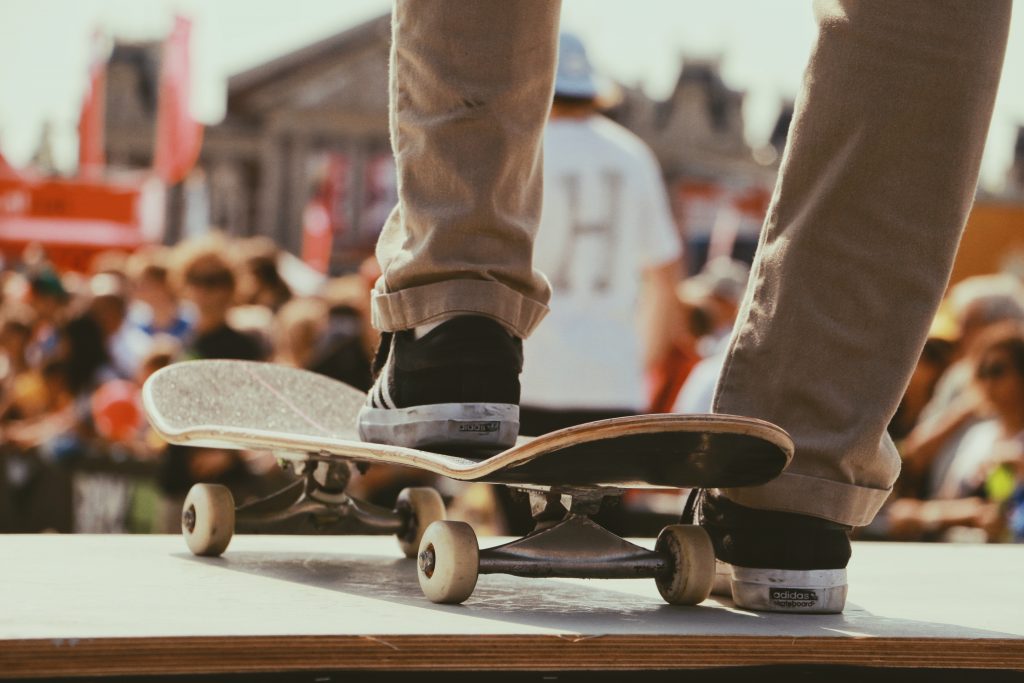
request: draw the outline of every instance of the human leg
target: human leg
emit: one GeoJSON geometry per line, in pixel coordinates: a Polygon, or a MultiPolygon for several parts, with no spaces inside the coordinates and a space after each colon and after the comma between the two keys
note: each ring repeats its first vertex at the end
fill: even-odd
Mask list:
{"type": "Polygon", "coordinates": [[[522,362],[521,340],[542,320],[550,291],[545,277],[532,268],[532,248],[541,210],[541,139],[551,100],[557,52],[558,3],[541,0],[487,0],[458,4],[441,0],[398,0],[394,5],[390,85],[392,142],[397,166],[399,205],[389,218],[376,248],[382,272],[373,292],[373,323],[385,333],[376,363],[377,379],[360,417],[360,434],[365,440],[415,447],[497,450],[513,444],[518,430],[519,374],[522,362]],[[421,327],[442,324],[428,332],[421,327]]]}
{"type": "Polygon", "coordinates": [[[885,432],[922,348],[930,324],[946,286],[959,239],[972,202],[1005,47],[1011,3],[842,1],[816,3],[820,34],[810,60],[746,296],[717,389],[714,411],[760,417],[788,429],[797,447],[793,462],[780,478],[763,486],[723,491],[729,502],[756,509],[809,516],[850,527],[868,524],[887,497],[899,472],[899,455],[885,432]]]}
{"type": "Polygon", "coordinates": [[[394,7],[390,84],[390,126],[398,176],[399,205],[388,220],[376,249],[382,272],[373,294],[373,325],[384,331],[397,331],[442,320],[460,313],[484,315],[499,321],[523,339],[543,317],[550,292],[545,277],[532,268],[532,246],[541,211],[541,140],[551,101],[556,60],[559,3],[542,0],[484,0],[458,4],[441,0],[397,0],[394,7]]]}
{"type": "Polygon", "coordinates": [[[821,35],[811,59],[748,290],[716,393],[715,411],[761,417],[787,428],[796,443],[796,456],[785,474],[766,486],[726,491],[731,500],[754,507],[819,516],[856,527],[869,522],[888,494],[899,471],[899,458],[885,432],[916,362],[949,278],[955,252],[972,202],[1005,48],[1010,2],[861,1],[816,3],[821,35]]]}

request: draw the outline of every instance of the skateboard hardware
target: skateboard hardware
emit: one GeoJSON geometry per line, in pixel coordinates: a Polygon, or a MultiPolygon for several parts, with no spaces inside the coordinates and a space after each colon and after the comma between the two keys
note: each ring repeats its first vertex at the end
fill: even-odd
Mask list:
{"type": "Polygon", "coordinates": [[[459,522],[437,522],[428,529],[421,543],[417,566],[421,586],[429,600],[442,603],[461,603],[473,593],[478,575],[499,573],[532,578],[582,578],[602,579],[654,578],[665,600],[674,604],[697,604],[709,596],[714,578],[714,552],[706,532],[698,527],[671,526],[663,532],[654,551],[636,545],[607,530],[592,519],[605,498],[622,496],[623,490],[561,489],[541,490],[532,487],[528,491],[536,529],[525,537],[492,548],[478,549],[472,529],[459,522]],[[453,573],[451,568],[461,566],[463,575],[460,580],[440,581],[434,577],[440,566],[453,573]],[[552,523],[551,517],[557,508],[563,512],[562,520],[552,523]]]}
{"type": "MultiPolygon", "coordinates": [[[[327,459],[322,454],[310,454],[302,466],[300,478],[271,495],[236,508],[230,492],[226,487],[199,483],[190,492],[183,507],[182,531],[191,550],[198,555],[219,555],[225,550],[234,532],[273,533],[395,535],[406,557],[413,557],[423,530],[432,522],[445,518],[444,503],[434,489],[410,488],[402,491],[393,511],[352,497],[345,493],[351,474],[348,462],[327,459]],[[216,500],[217,504],[207,504],[206,500],[216,500]]],[[[298,462],[288,461],[287,466],[293,468],[298,462]]]]}
{"type": "Polygon", "coordinates": [[[405,556],[416,559],[415,570],[426,598],[439,603],[459,603],[471,597],[480,574],[502,573],[526,577],[653,578],[666,602],[695,605],[708,597],[715,574],[714,552],[707,532],[696,526],[670,525],[661,532],[653,551],[627,541],[593,521],[604,500],[618,498],[629,488],[735,487],[768,482],[780,473],[793,455],[792,441],[781,428],[759,420],[727,415],[644,415],[599,421],[524,440],[504,452],[478,459],[359,441],[354,421],[366,395],[338,382],[295,368],[239,361],[194,361],[176,364],[155,373],[142,389],[145,408],[156,431],[172,443],[224,448],[271,450],[300,477],[269,497],[236,508],[225,487],[201,484],[191,490],[183,508],[182,529],[189,547],[197,555],[223,554],[237,525],[240,531],[271,532],[395,534],[405,556]],[[415,488],[402,491],[392,511],[351,497],[346,492],[352,472],[378,463],[411,467],[458,480],[502,484],[527,494],[535,526],[529,536],[481,551],[474,530],[464,522],[445,521],[444,503],[434,489],[415,488]]]}
{"type": "Polygon", "coordinates": [[[591,517],[599,511],[603,500],[610,497],[619,497],[625,492],[617,489],[597,490],[575,489],[544,491],[527,489],[536,526],[531,534],[501,546],[480,550],[480,574],[504,573],[518,576],[584,578],[653,578],[670,570],[663,558],[657,554],[626,541],[593,521],[591,517]],[[549,519],[558,508],[562,511],[562,518],[552,523],[549,519]]]}
{"type": "Polygon", "coordinates": [[[362,534],[375,535],[400,534],[408,525],[406,515],[397,510],[390,510],[349,496],[345,491],[351,476],[349,463],[326,459],[322,454],[311,454],[305,463],[286,461],[288,467],[296,471],[301,464],[300,478],[270,496],[238,507],[236,511],[236,530],[250,533],[362,534]]]}
{"type": "Polygon", "coordinates": [[[587,517],[570,513],[562,522],[517,540],[497,547],[480,550],[480,574],[500,573],[526,577],[606,578],[652,578],[667,573],[672,568],[661,555],[628,542],[597,524],[587,517]]]}

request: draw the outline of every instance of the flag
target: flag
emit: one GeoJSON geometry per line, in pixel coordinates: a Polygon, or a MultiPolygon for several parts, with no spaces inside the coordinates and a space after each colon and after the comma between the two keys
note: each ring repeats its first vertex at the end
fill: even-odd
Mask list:
{"type": "Polygon", "coordinates": [[[105,163],[104,136],[105,112],[105,92],[106,68],[109,52],[106,40],[102,33],[98,30],[93,33],[89,67],[88,80],[78,125],[79,141],[79,174],[87,176],[94,176],[100,173],[105,163]]]}
{"type": "Polygon", "coordinates": [[[302,238],[301,257],[306,264],[322,274],[328,274],[330,267],[334,234],[342,231],[344,226],[338,218],[343,212],[341,208],[345,202],[349,177],[349,161],[347,156],[341,153],[329,153],[324,155],[320,161],[322,175],[315,192],[307,203],[302,215],[302,238]]]}
{"type": "Polygon", "coordinates": [[[330,213],[323,200],[318,197],[312,197],[303,211],[302,222],[302,260],[318,272],[325,274],[329,271],[333,235],[330,213]]]}
{"type": "Polygon", "coordinates": [[[168,185],[179,183],[186,177],[198,159],[202,142],[203,126],[192,118],[189,109],[190,70],[189,42],[191,22],[183,17],[176,17],[174,27],[164,46],[158,98],[158,106],[154,166],[155,173],[168,185]]]}

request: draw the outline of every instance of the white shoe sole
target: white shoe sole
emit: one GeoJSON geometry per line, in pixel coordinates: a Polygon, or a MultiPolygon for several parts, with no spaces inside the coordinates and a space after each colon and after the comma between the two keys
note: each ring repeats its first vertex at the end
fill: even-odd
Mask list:
{"type": "Polygon", "coordinates": [[[360,437],[363,441],[427,450],[499,451],[514,446],[519,430],[519,406],[512,404],[486,403],[447,403],[388,409],[365,406],[360,410],[357,423],[360,437]]]}
{"type": "Polygon", "coordinates": [[[717,559],[716,558],[715,567],[716,571],[712,589],[712,595],[728,597],[732,597],[732,565],[717,559]]]}
{"type": "MultiPolygon", "coordinates": [[[[808,570],[788,570],[751,568],[731,566],[731,591],[734,603],[739,607],[759,611],[817,614],[837,614],[843,611],[848,590],[846,569],[808,570]]],[[[716,586],[720,581],[716,575],[716,586]]],[[[731,565],[720,563],[726,567],[731,565]]]]}

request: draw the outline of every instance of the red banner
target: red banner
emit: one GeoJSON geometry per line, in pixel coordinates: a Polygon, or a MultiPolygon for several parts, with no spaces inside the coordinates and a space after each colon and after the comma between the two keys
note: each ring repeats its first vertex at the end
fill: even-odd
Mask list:
{"type": "Polygon", "coordinates": [[[193,119],[189,110],[189,95],[191,79],[189,45],[191,22],[182,17],[177,17],[173,29],[164,46],[158,101],[156,140],[154,168],[158,176],[170,186],[182,181],[196,163],[201,149],[203,129],[202,125],[193,119]]]}
{"type": "Polygon", "coordinates": [[[318,272],[326,274],[329,270],[333,237],[330,213],[322,200],[318,198],[312,198],[304,210],[302,220],[302,260],[318,272]]]}
{"type": "Polygon", "coordinates": [[[343,231],[346,206],[349,167],[348,158],[341,153],[325,153],[313,162],[316,167],[312,172],[317,181],[314,193],[304,210],[302,221],[302,259],[311,267],[323,274],[329,273],[332,254],[334,235],[343,231]]]}
{"type": "Polygon", "coordinates": [[[0,178],[0,250],[7,258],[18,259],[27,245],[34,243],[42,245],[53,262],[61,270],[85,270],[93,254],[110,249],[132,250],[143,243],[139,214],[141,191],[139,186],[73,180],[51,179],[37,180],[8,176],[0,178]]]}

